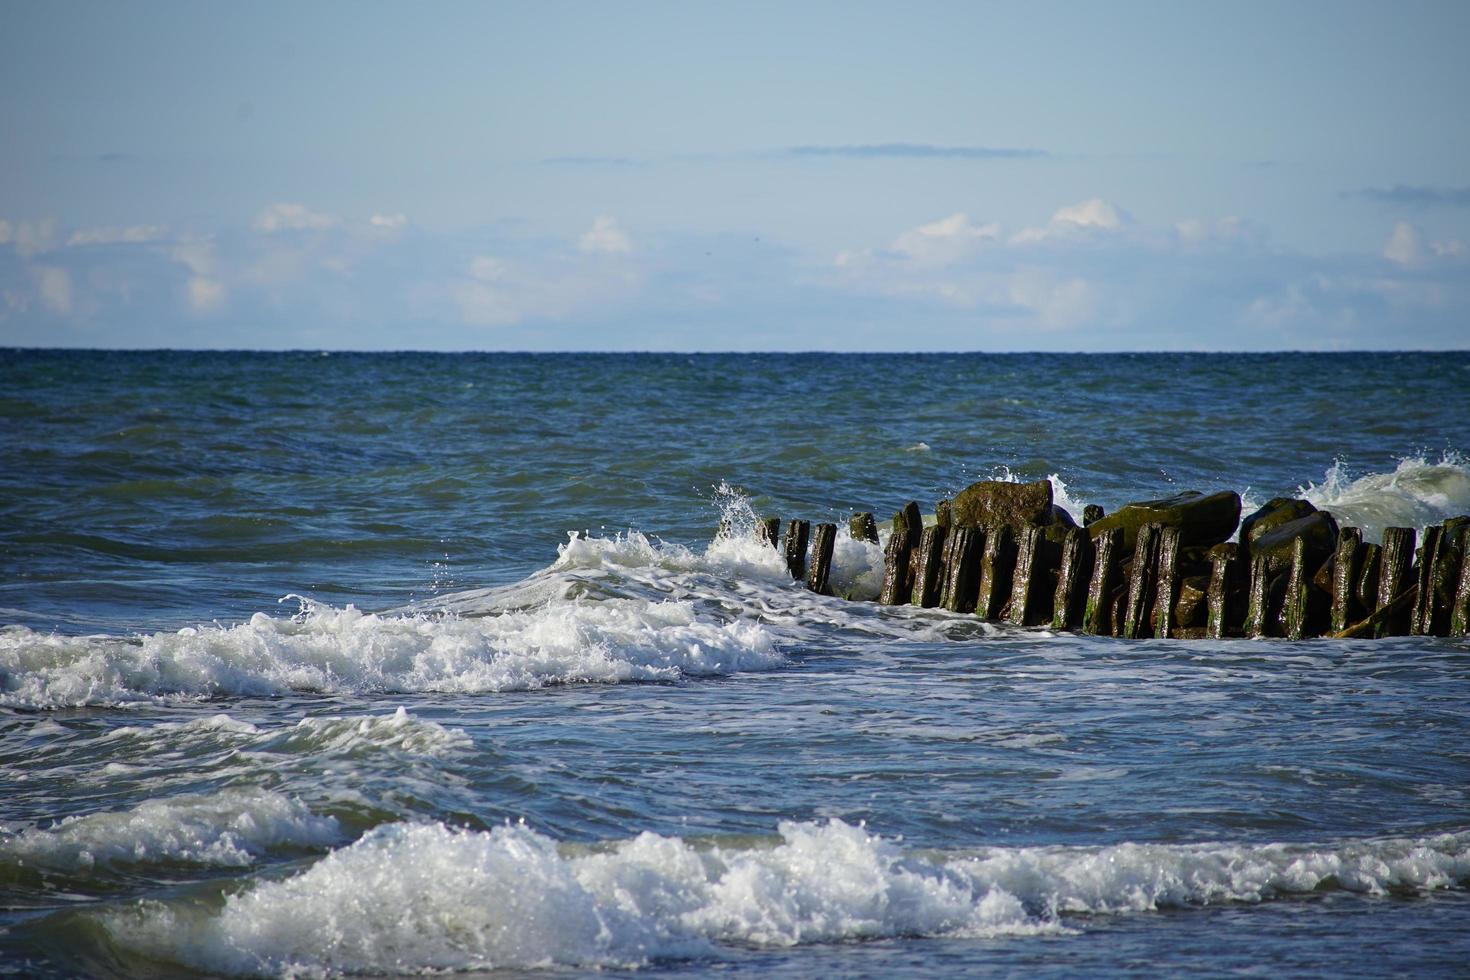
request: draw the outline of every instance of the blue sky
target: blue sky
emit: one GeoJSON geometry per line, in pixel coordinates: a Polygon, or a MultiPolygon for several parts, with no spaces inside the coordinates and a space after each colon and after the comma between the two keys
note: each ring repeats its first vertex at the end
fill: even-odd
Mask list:
{"type": "Polygon", "coordinates": [[[1003,350],[1470,348],[1470,56],[1470,3],[1445,3],[366,4],[0,2],[0,345],[374,349],[1003,350]]]}

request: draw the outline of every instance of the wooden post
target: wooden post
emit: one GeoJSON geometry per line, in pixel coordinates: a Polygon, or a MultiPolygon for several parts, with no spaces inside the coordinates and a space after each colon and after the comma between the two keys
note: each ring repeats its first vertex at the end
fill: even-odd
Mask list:
{"type": "Polygon", "coordinates": [[[1112,635],[1111,606],[1115,589],[1120,577],[1119,564],[1123,540],[1123,528],[1112,528],[1093,539],[1094,561],[1083,618],[1083,631],[1095,635],[1112,635]]]}
{"type": "Polygon", "coordinates": [[[885,551],[885,571],[879,602],[886,605],[901,605],[910,603],[912,589],[912,579],[910,574],[911,554],[921,532],[917,504],[911,501],[905,508],[894,515],[890,538],[885,551]]]}
{"type": "Polygon", "coordinates": [[[1285,637],[1290,640],[1302,640],[1306,635],[1308,612],[1308,573],[1306,569],[1306,540],[1298,536],[1292,543],[1292,556],[1282,614],[1285,637]]]}
{"type": "Polygon", "coordinates": [[[764,517],[759,520],[756,530],[758,540],[768,544],[774,549],[779,550],[780,517],[764,517]]]}
{"type": "Polygon", "coordinates": [[[1017,556],[1013,573],[1013,586],[1011,594],[1009,621],[1016,626],[1035,626],[1040,619],[1037,608],[1039,581],[1044,579],[1043,530],[1038,526],[1022,528],[1017,538],[1017,556]]]}
{"type": "Polygon", "coordinates": [[[1090,538],[1082,528],[1072,528],[1067,531],[1063,541],[1053,608],[1052,629],[1069,630],[1077,628],[1081,623],[1085,604],[1091,558],[1090,538]]]}
{"type": "Polygon", "coordinates": [[[952,525],[952,514],[951,501],[947,499],[936,502],[936,524],[949,529],[952,525]]]}
{"type": "Polygon", "coordinates": [[[1139,529],[1133,557],[1122,636],[1129,639],[1144,638],[1150,636],[1149,617],[1154,596],[1154,585],[1159,549],[1160,526],[1156,524],[1144,524],[1139,529]]]}
{"type": "Polygon", "coordinates": [[[805,577],[807,548],[810,530],[810,521],[792,519],[788,524],[785,539],[785,557],[788,569],[793,578],[799,581],[805,577]]]}
{"type": "Polygon", "coordinates": [[[854,541],[862,541],[877,544],[880,540],[874,516],[871,512],[860,512],[852,515],[849,520],[850,535],[854,541]]]}
{"type": "Polygon", "coordinates": [[[948,610],[960,613],[973,612],[978,589],[980,558],[984,533],[978,528],[966,527],[950,527],[947,534],[944,581],[939,605],[948,610]]]}
{"type": "Polygon", "coordinates": [[[1266,555],[1254,555],[1251,559],[1250,575],[1245,624],[1245,635],[1249,638],[1259,638],[1266,635],[1268,618],[1269,586],[1266,555]]]}
{"type": "Polygon", "coordinates": [[[915,562],[916,571],[911,601],[913,605],[929,608],[937,606],[940,598],[942,554],[947,529],[938,525],[923,528],[915,562]]]}
{"type": "Polygon", "coordinates": [[[1450,630],[1457,585],[1465,560],[1465,553],[1470,542],[1470,525],[1454,522],[1445,522],[1436,559],[1431,575],[1433,594],[1429,631],[1432,635],[1443,636],[1452,635],[1450,630]]]}
{"type": "Polygon", "coordinates": [[[1470,636],[1470,535],[1461,535],[1462,555],[1458,579],[1454,590],[1449,613],[1449,635],[1456,637],[1470,636]]]}
{"type": "MultiPolygon", "coordinates": [[[[1407,580],[1415,544],[1416,533],[1413,528],[1389,527],[1384,530],[1378,586],[1378,593],[1375,611],[1384,607],[1401,594],[1409,584],[1407,580]]],[[[1375,637],[1406,635],[1409,617],[1400,611],[1379,621],[1374,630],[1375,637]]]]}
{"type": "Polygon", "coordinates": [[[836,525],[831,523],[822,523],[815,527],[812,542],[812,561],[807,580],[808,590],[825,595],[830,595],[829,580],[836,535],[836,525]]]}
{"type": "Polygon", "coordinates": [[[1432,635],[1435,591],[1433,573],[1439,560],[1443,536],[1443,527],[1436,525],[1426,528],[1421,548],[1416,580],[1418,592],[1410,614],[1410,635],[1432,635]]]}
{"type": "Polygon", "coordinates": [[[978,616],[992,620],[999,618],[1006,600],[1010,595],[1011,573],[1014,566],[1014,533],[1009,525],[998,525],[986,530],[975,611],[978,616]]]}
{"type": "Polygon", "coordinates": [[[1377,598],[1381,558],[1381,545],[1369,543],[1364,545],[1360,571],[1354,587],[1354,594],[1365,616],[1373,612],[1377,607],[1377,598]]]}
{"type": "Polygon", "coordinates": [[[1207,595],[1208,613],[1206,636],[1211,639],[1223,639],[1232,631],[1239,617],[1238,600],[1234,598],[1238,580],[1240,563],[1239,546],[1233,542],[1216,545],[1210,552],[1212,566],[1207,595]]]}
{"type": "Polygon", "coordinates": [[[1361,608],[1356,601],[1354,587],[1360,573],[1363,551],[1360,528],[1345,526],[1340,529],[1334,560],[1330,627],[1332,632],[1339,632],[1357,619],[1361,608]]]}
{"type": "Polygon", "coordinates": [[[1177,598],[1178,584],[1178,564],[1180,531],[1177,526],[1164,526],[1159,534],[1156,592],[1157,597],[1154,606],[1155,633],[1160,638],[1170,638],[1174,630],[1174,606],[1177,598]]]}

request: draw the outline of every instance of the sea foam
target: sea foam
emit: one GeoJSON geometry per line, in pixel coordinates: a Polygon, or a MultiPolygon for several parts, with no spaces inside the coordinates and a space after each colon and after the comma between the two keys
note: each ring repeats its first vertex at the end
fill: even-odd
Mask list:
{"type": "Polygon", "coordinates": [[[1422,528],[1460,514],[1470,513],[1470,465],[1459,453],[1447,452],[1435,462],[1423,455],[1403,458],[1390,473],[1369,473],[1353,478],[1342,461],[1337,461],[1326,471],[1322,484],[1309,483],[1297,492],[1320,509],[1331,511],[1340,525],[1352,525],[1362,528],[1367,539],[1380,541],[1383,528],[1393,526],[1422,528]]]}
{"type": "Polygon", "coordinates": [[[737,621],[720,624],[699,618],[691,601],[614,598],[597,601],[569,599],[483,617],[372,614],[303,601],[303,614],[288,619],[258,613],[237,626],[192,628],[131,638],[52,636],[21,627],[0,628],[0,705],[44,708],[222,696],[269,696],[295,690],[331,693],[484,692],[530,689],[554,683],[665,680],[775,667],[784,661],[765,629],[755,622],[737,621]]]}
{"type": "Polygon", "coordinates": [[[722,946],[786,946],[898,936],[984,937],[1065,933],[1081,926],[1070,913],[1112,914],[1224,902],[1255,902],[1330,888],[1373,894],[1452,887],[1470,881],[1470,832],[1422,838],[1350,841],[1320,846],[1220,844],[988,849],[969,853],[911,850],[850,824],[782,822],[779,840],[754,846],[702,845],[649,833],[598,849],[559,847],[552,839],[517,824],[479,833],[433,825],[384,825],[293,878],[264,882],[229,898],[216,916],[187,919],[160,902],[105,914],[104,921],[118,943],[198,969],[237,975],[329,975],[552,966],[629,967],[663,960],[717,957],[722,946]]]}
{"type": "Polygon", "coordinates": [[[81,872],[101,868],[166,862],[214,866],[241,867],[251,865],[272,849],[324,847],[341,841],[341,830],[335,817],[314,815],[303,803],[270,790],[250,788],[148,801],[130,809],[68,818],[48,828],[32,828],[0,841],[0,869],[37,868],[63,872],[81,872]]]}

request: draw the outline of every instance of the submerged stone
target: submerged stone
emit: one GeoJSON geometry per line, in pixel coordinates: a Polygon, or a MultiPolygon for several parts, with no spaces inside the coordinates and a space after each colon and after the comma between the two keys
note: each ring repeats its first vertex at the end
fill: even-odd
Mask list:
{"type": "Polygon", "coordinates": [[[1269,572],[1273,575],[1288,568],[1292,564],[1293,542],[1302,538],[1305,543],[1306,576],[1310,579],[1315,573],[1332,555],[1336,548],[1339,530],[1337,523],[1329,512],[1315,511],[1303,517],[1280,524],[1256,537],[1251,547],[1252,556],[1265,556],[1269,572]]]}
{"type": "Polygon", "coordinates": [[[1189,547],[1211,545],[1225,541],[1235,530],[1239,520],[1241,503],[1239,495],[1232,491],[1224,491],[1208,495],[1195,491],[1187,491],[1173,497],[1129,503],[1114,513],[1092,523],[1087,529],[1094,540],[1102,533],[1115,528],[1121,528],[1124,535],[1123,548],[1125,552],[1132,551],[1136,545],[1139,528],[1148,523],[1180,528],[1180,546],[1189,547]]]}
{"type": "Polygon", "coordinates": [[[1240,542],[1249,550],[1253,541],[1280,525],[1303,518],[1317,511],[1317,508],[1308,501],[1295,498],[1278,497],[1272,499],[1242,520],[1240,524],[1240,542]]]}
{"type": "Polygon", "coordinates": [[[995,481],[978,481],[956,494],[949,505],[952,525],[967,527],[1009,525],[1017,527],[1044,526],[1054,523],[1052,487],[1050,481],[1045,479],[1024,484],[995,481]]]}

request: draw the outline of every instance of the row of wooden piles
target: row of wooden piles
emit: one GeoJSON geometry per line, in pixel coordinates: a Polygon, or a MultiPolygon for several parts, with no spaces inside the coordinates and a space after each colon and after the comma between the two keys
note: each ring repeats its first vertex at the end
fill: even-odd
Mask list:
{"type": "MultiPolygon", "coordinates": [[[[1381,544],[1365,543],[1358,527],[1339,527],[1332,515],[1300,499],[1277,498],[1241,521],[1239,495],[1190,493],[1127,505],[1111,516],[1089,505],[1081,527],[1051,500],[1051,483],[1015,484],[983,481],[937,506],[933,521],[926,522],[914,501],[893,516],[879,603],[944,609],[1027,627],[1041,626],[1123,638],[1381,637],[1403,635],[1470,636],[1470,517],[1458,517],[1427,529],[1421,542],[1413,528],[1387,527],[1381,544]]],[[[789,571],[812,590],[827,595],[837,525],[791,520],[782,536],[779,518],[764,518],[757,527],[760,537],[784,553],[789,571]]],[[[874,515],[860,512],[850,519],[853,539],[880,542],[874,515]]]]}

